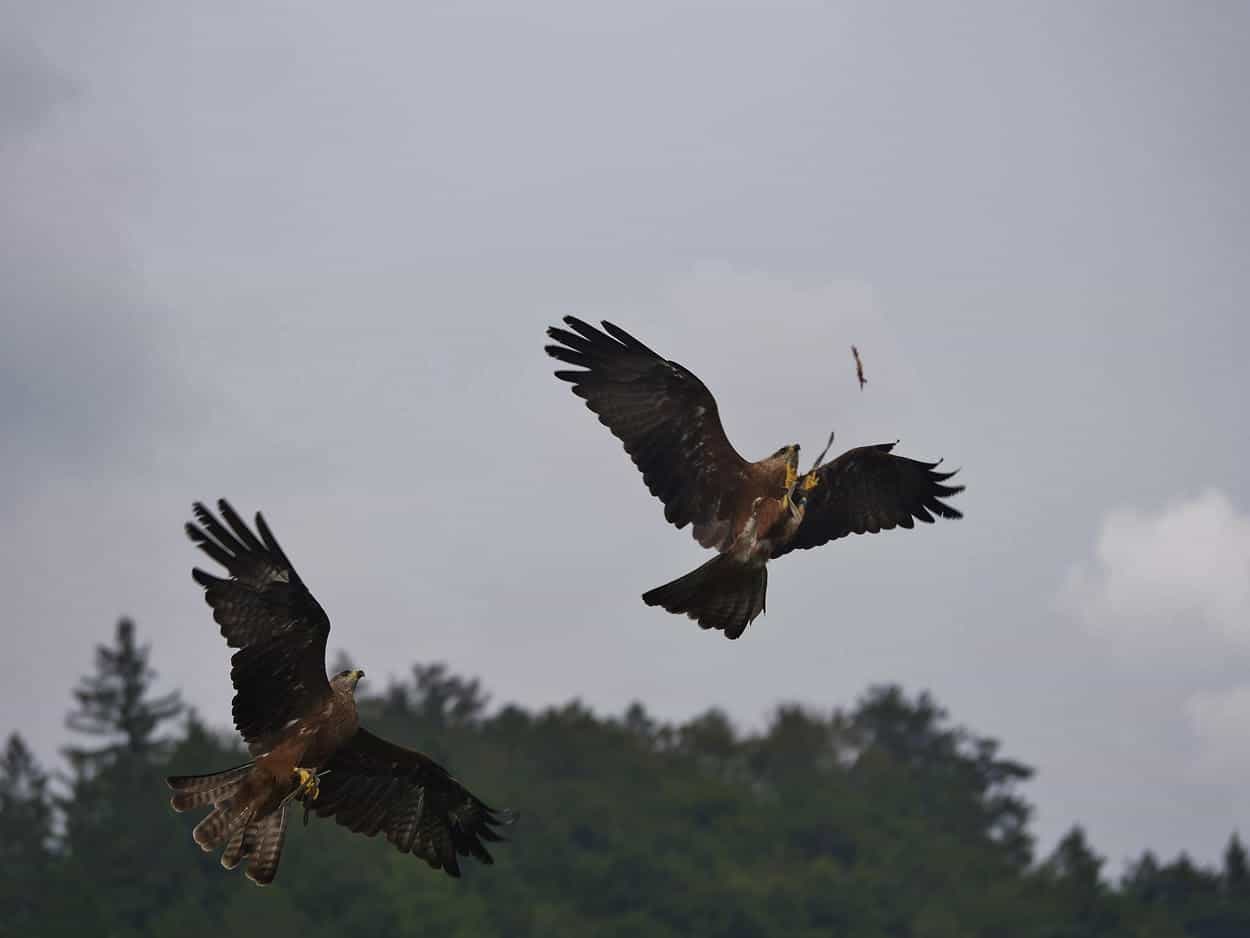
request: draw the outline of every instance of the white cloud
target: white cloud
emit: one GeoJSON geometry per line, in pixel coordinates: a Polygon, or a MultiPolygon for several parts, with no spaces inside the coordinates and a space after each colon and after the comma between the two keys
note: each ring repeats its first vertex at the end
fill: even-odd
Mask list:
{"type": "Polygon", "coordinates": [[[1199,637],[1250,644],[1250,516],[1239,511],[1224,493],[1212,489],[1192,499],[1176,501],[1151,514],[1129,509],[1111,513],[1104,519],[1092,559],[1072,571],[1063,593],[1064,604],[1075,611],[1092,632],[1139,649],[1170,650],[1186,647],[1199,637]]]}
{"type": "Polygon", "coordinates": [[[1250,751],[1245,742],[1250,732],[1250,685],[1242,685],[1229,690],[1196,692],[1185,703],[1186,714],[1198,743],[1198,755],[1193,767],[1195,775],[1204,780],[1214,781],[1250,777],[1250,751]]]}

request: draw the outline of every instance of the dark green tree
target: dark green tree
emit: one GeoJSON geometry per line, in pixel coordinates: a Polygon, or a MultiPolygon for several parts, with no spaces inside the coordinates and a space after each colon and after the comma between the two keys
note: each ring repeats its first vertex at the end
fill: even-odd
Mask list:
{"type": "Polygon", "coordinates": [[[124,618],[117,624],[113,644],[96,647],[95,672],[82,678],[73,692],[76,706],[67,719],[70,728],[93,739],[95,745],[69,746],[65,751],[71,767],[70,796],[62,802],[65,823],[64,841],[69,861],[69,875],[82,896],[84,916],[93,916],[120,936],[140,928],[158,906],[159,898],[174,896],[180,887],[170,864],[174,828],[167,813],[168,795],[162,778],[171,742],[162,732],[183,710],[178,693],[152,694],[156,676],[149,663],[149,649],[137,643],[133,622],[124,618]]]}
{"type": "Polygon", "coordinates": [[[1050,896],[1046,918],[1039,923],[1035,933],[1046,938],[1109,938],[1127,933],[1121,924],[1120,904],[1102,877],[1103,858],[1094,852],[1088,843],[1084,830],[1079,825],[1073,827],[1059,842],[1039,868],[1039,875],[1050,896]]]}
{"type": "Polygon", "coordinates": [[[0,759],[0,871],[0,910],[4,910],[0,928],[0,933],[33,933],[44,915],[43,891],[54,868],[55,858],[52,851],[53,817],[47,776],[39,766],[21,737],[14,732],[9,738],[0,759]]]}
{"type": "Polygon", "coordinates": [[[1122,890],[1124,894],[1143,904],[1149,905],[1158,902],[1161,897],[1160,868],[1157,858],[1151,851],[1146,851],[1139,860],[1130,864],[1122,880],[1122,890]]]}
{"type": "Polygon", "coordinates": [[[413,669],[413,706],[419,719],[423,720],[439,731],[452,727],[466,727],[476,724],[484,714],[490,698],[481,690],[479,679],[466,679],[450,673],[442,662],[428,665],[415,665],[413,669]]]}
{"type": "Polygon", "coordinates": [[[1157,875],[1156,903],[1167,912],[1170,919],[1181,924],[1187,934],[1202,938],[1236,938],[1250,933],[1246,931],[1250,919],[1244,916],[1235,901],[1230,901],[1223,887],[1222,877],[1218,871],[1199,867],[1183,852],[1172,862],[1160,868],[1157,875]]]}
{"type": "Polygon", "coordinates": [[[510,705],[488,715],[483,687],[438,665],[417,666],[404,684],[368,689],[360,701],[363,723],[388,739],[436,754],[490,802],[522,811],[508,844],[495,846],[496,867],[468,864],[460,881],[441,876],[378,838],[363,838],[327,821],[292,822],[278,883],[261,891],[196,848],[188,835],[199,814],[173,815],[160,776],[224,767],[247,758],[232,730],[210,728],[193,715],[177,723],[178,697],[154,692],[155,677],[129,623],[124,623],[75,693],[74,725],[85,739],[70,750],[72,772],[61,825],[49,814],[46,779],[20,742],[12,741],[0,766],[0,935],[22,922],[20,935],[207,938],[228,931],[258,930],[316,938],[353,934],[445,935],[449,938],[616,936],[737,938],[855,936],[859,938],[1246,938],[1250,933],[1246,850],[1232,837],[1221,868],[1206,868],[1182,856],[1164,866],[1147,852],[1113,888],[1081,828],[1074,828],[1042,863],[1033,863],[1029,807],[1018,790],[1032,770],[999,754],[998,744],[953,723],[929,695],[875,687],[849,709],[825,712],[789,705],[777,709],[764,732],[741,733],[717,710],[673,727],[635,703],[619,715],[602,717],[577,701],[537,712],[510,705]],[[26,903],[18,918],[12,896],[26,903]]]}
{"type": "Polygon", "coordinates": [[[1084,894],[1095,895],[1104,891],[1105,886],[1101,878],[1101,870],[1105,861],[1090,848],[1083,830],[1079,825],[1071,829],[1059,842],[1052,853],[1043,863],[1042,870],[1048,877],[1063,883],[1084,894]]]}
{"type": "Polygon", "coordinates": [[[1223,887],[1230,896],[1245,897],[1250,893],[1250,865],[1246,851],[1237,833],[1233,833],[1225,850],[1223,858],[1223,887]]]}
{"type": "Polygon", "coordinates": [[[94,747],[73,746],[65,750],[74,768],[89,773],[122,759],[151,763],[160,760],[168,750],[168,744],[157,733],[161,725],[178,716],[184,708],[176,691],[153,698],[150,692],[156,677],[148,662],[150,649],[136,644],[134,623],[123,617],[117,624],[114,644],[97,646],[95,658],[95,674],[84,676],[72,693],[79,707],[67,717],[67,725],[77,732],[103,740],[102,744],[94,747]]]}

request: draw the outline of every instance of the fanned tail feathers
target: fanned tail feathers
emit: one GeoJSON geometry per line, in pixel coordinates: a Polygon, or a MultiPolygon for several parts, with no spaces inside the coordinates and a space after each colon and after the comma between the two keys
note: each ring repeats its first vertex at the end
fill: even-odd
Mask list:
{"type": "Polygon", "coordinates": [[[213,809],[193,830],[194,841],[206,852],[225,846],[220,860],[225,869],[234,869],[247,859],[246,876],[259,885],[269,885],[276,875],[284,842],[287,823],[287,806],[285,802],[276,810],[257,818],[254,799],[247,799],[250,803],[238,804],[235,799],[253,767],[252,762],[223,771],[205,775],[167,777],[166,782],[173,791],[170,803],[176,812],[211,804],[213,809]]]}
{"type": "Polygon", "coordinates": [[[257,823],[250,825],[243,839],[243,856],[250,856],[250,861],[244,874],[255,883],[262,886],[270,884],[276,875],[284,842],[287,823],[287,806],[283,805],[257,823]]]}
{"type": "Polygon", "coordinates": [[[248,878],[259,885],[269,885],[275,878],[284,842],[287,823],[287,805],[283,806],[258,821],[239,826],[230,837],[222,854],[221,863],[224,868],[233,871],[245,858],[250,860],[245,872],[248,878]]]}
{"type": "Polygon", "coordinates": [[[767,584],[766,566],[739,562],[728,555],[719,555],[686,575],[643,594],[643,601],[648,605],[661,607],[672,613],[683,613],[697,621],[701,627],[723,630],[729,640],[740,637],[748,625],[764,610],[767,584]]]}
{"type": "Polygon", "coordinates": [[[179,813],[191,808],[224,802],[232,796],[245,779],[254,764],[250,762],[221,772],[192,776],[171,776],[166,779],[167,784],[173,791],[171,798],[171,807],[179,813]]]}
{"type": "Polygon", "coordinates": [[[193,839],[207,853],[228,842],[238,830],[246,828],[255,812],[252,806],[238,808],[229,800],[219,805],[193,829],[193,839]]]}

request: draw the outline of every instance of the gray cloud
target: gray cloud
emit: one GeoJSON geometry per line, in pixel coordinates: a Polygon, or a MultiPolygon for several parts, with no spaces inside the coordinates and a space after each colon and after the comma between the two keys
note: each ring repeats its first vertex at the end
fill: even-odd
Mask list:
{"type": "MultiPolygon", "coordinates": [[[[1250,661],[1245,628],[1250,609],[1250,528],[1243,513],[1221,492],[1209,490],[1192,497],[1173,498],[1149,511],[1114,507],[1103,519],[1088,558],[1074,565],[1060,592],[1058,608],[1081,623],[1108,672],[1127,684],[1122,706],[1139,708],[1135,720],[1127,715],[1114,733],[1115,760],[1107,760],[1108,782],[1126,787],[1132,768],[1151,792],[1171,792],[1172,798],[1148,805],[1157,826],[1169,836],[1196,842],[1196,833],[1213,843],[1221,836],[1219,821],[1240,812],[1246,765],[1238,740],[1247,730],[1245,673],[1250,661]],[[1208,809],[1194,811],[1198,798],[1208,809]]],[[[1147,807],[1143,796],[1108,804],[1104,816],[1128,825],[1147,807]]]]}
{"type": "Polygon", "coordinates": [[[137,281],[135,255],[126,242],[123,213],[133,205],[136,189],[120,184],[134,162],[99,141],[83,117],[89,105],[80,92],[80,83],[46,57],[35,42],[20,40],[21,31],[12,29],[0,55],[0,202],[6,207],[0,231],[0,379],[0,433],[18,445],[10,447],[10,463],[19,496],[56,466],[56,474],[82,479],[116,463],[142,434],[141,426],[158,410],[156,386],[160,369],[153,328],[156,322],[137,281]]]}
{"type": "Polygon", "coordinates": [[[1178,500],[1153,513],[1119,509],[1105,517],[1097,542],[1094,563],[1074,568],[1064,596],[1093,632],[1124,642],[1126,653],[1163,651],[1172,656],[1191,648],[1207,655],[1220,645],[1244,645],[1250,638],[1250,520],[1221,492],[1209,490],[1194,498],[1178,500]],[[1182,633],[1177,623],[1188,625],[1182,633]]]}
{"type": "Polygon", "coordinates": [[[1153,670],[1123,659],[1052,602],[1071,566],[1088,558],[1108,512],[1214,488],[1244,505],[1246,275],[1237,247],[1246,243],[1242,25],[1163,3],[1013,10],[995,3],[950,11],[880,5],[644,3],[597,11],[572,3],[373,6],[368,17],[280,2],[184,7],[131,2],[103,20],[71,5],[28,4],[14,29],[77,93],[4,147],[5,341],[3,419],[24,460],[0,554],[17,654],[30,663],[31,686],[0,689],[0,709],[51,747],[71,683],[118,613],[134,614],[166,679],[225,722],[227,655],[186,572],[194,556],[178,530],[192,499],[228,495],[242,511],[261,508],[336,623],[333,639],[374,675],[438,657],[482,677],[500,698],[542,705],[577,695],[612,710],[639,696],[675,719],[718,704],[750,724],[783,698],[830,706],[885,678],[931,689],[954,713],[1042,770],[1032,789],[1045,839],[1079,819],[1116,861],[1147,846],[1211,857],[1242,818],[1179,770],[1197,751],[1186,699],[1239,686],[1237,656],[1153,670]],[[963,466],[965,522],[838,543],[777,565],[767,614],[736,644],[640,605],[638,593],[699,563],[698,546],[669,528],[617,444],[551,375],[541,331],[567,312],[613,319],[697,372],[717,393],[732,440],[751,457],[796,440],[814,453],[832,426],[845,445],[901,438],[901,452],[963,466]],[[848,354],[852,341],[864,352],[870,385],[859,392],[848,354]]]}
{"type": "Polygon", "coordinates": [[[34,48],[18,44],[11,39],[0,42],[0,150],[13,140],[38,127],[54,114],[58,107],[72,100],[77,90],[74,83],[47,63],[34,48]]]}

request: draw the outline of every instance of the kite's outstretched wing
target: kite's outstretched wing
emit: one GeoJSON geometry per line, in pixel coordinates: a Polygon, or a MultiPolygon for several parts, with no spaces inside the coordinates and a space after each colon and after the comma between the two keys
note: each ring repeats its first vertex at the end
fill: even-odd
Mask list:
{"type": "Polygon", "coordinates": [[[325,671],[325,653],[330,624],[325,612],[305,586],[259,513],[255,516],[259,539],[224,499],[217,502],[223,525],[202,503],[193,505],[198,524],[186,524],[187,535],[210,557],[228,570],[229,580],[216,577],[196,568],[192,577],[205,588],[205,597],[229,646],[240,650],[233,655],[231,676],[236,692],[233,704],[234,724],[249,744],[260,745],[280,732],[288,721],[306,716],[331,694],[325,671]]]}
{"type": "Polygon", "coordinates": [[[380,832],[401,852],[411,853],[453,877],[461,875],[457,856],[472,856],[489,865],[494,861],[483,843],[503,840],[494,827],[514,821],[511,812],[495,811],[476,798],[436,762],[421,753],[390,743],[361,728],[332,758],[320,779],[320,794],[309,806],[318,816],[331,817],[353,831],[372,837],[380,832]]]}
{"type": "Polygon", "coordinates": [[[612,323],[602,322],[602,331],[572,316],[563,318],[572,331],[552,326],[547,334],[559,344],[545,346],[550,356],[584,370],[555,371],[556,377],[571,384],[573,390],[624,445],[651,492],[665,504],[665,518],[680,529],[690,523],[696,526],[696,537],[706,546],[712,546],[724,535],[717,523],[729,520],[740,499],[739,491],[746,482],[751,465],[735,451],[722,427],[715,398],[698,377],[678,363],[665,359],[612,323]],[[715,528],[701,535],[700,526],[711,525],[715,528]]]}
{"type": "Polygon", "coordinates": [[[895,444],[889,443],[854,448],[805,476],[799,484],[808,490],[804,519],[794,537],[773,555],[780,556],[792,550],[811,548],[850,534],[874,533],[899,527],[911,529],[915,519],[932,524],[935,515],[950,519],[962,518],[962,513],[941,501],[962,491],[963,487],[942,484],[954,474],[935,471],[938,463],[926,463],[890,454],[895,444]]]}

